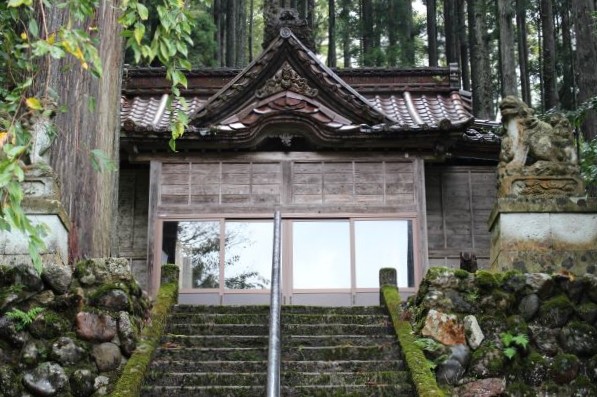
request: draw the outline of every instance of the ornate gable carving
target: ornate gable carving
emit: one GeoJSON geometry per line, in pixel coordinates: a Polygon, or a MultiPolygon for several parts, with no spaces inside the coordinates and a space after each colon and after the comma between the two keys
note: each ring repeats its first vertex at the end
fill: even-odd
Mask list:
{"type": "Polygon", "coordinates": [[[274,76],[267,80],[263,87],[257,90],[255,94],[256,97],[261,99],[283,91],[291,91],[309,97],[314,97],[318,95],[318,90],[311,87],[307,84],[307,80],[302,78],[286,61],[275,74],[274,76]]]}

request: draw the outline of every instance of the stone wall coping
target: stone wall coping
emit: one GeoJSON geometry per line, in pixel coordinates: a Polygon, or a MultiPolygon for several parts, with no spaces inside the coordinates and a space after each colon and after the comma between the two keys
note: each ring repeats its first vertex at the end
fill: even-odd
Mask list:
{"type": "Polygon", "coordinates": [[[597,213],[597,197],[590,197],[586,196],[574,197],[565,196],[549,197],[537,196],[533,197],[498,198],[495,203],[488,219],[488,226],[491,231],[500,214],[505,213],[587,213],[597,213]]]}

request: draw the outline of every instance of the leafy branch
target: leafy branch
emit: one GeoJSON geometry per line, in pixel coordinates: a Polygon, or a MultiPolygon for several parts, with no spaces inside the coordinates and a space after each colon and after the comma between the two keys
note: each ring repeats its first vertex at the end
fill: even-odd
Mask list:
{"type": "Polygon", "coordinates": [[[191,19],[191,15],[185,6],[185,0],[164,0],[156,9],[159,19],[159,23],[150,39],[146,37],[147,28],[143,22],[149,19],[149,10],[140,0],[122,0],[122,15],[119,20],[124,29],[123,35],[126,39],[126,47],[132,50],[136,63],[142,62],[150,64],[156,59],[166,67],[166,77],[171,83],[171,92],[175,99],[169,97],[168,108],[172,115],[170,124],[171,134],[169,145],[172,150],[176,150],[175,141],[184,134],[185,129],[188,125],[188,118],[186,114],[187,105],[185,100],[180,93],[180,87],[187,88],[187,79],[181,69],[191,70],[191,65],[188,59],[188,46],[193,44],[191,36],[194,25],[191,19]],[[178,103],[178,109],[173,106],[174,102],[178,103]]]}

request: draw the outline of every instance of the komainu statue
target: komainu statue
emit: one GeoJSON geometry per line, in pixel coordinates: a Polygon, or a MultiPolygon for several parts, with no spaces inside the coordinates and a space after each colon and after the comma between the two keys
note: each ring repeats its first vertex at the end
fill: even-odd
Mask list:
{"type": "Polygon", "coordinates": [[[499,104],[502,117],[502,141],[498,169],[498,192],[501,197],[506,197],[528,195],[551,196],[564,195],[568,196],[582,194],[584,189],[581,181],[571,125],[563,115],[553,115],[547,123],[534,116],[532,109],[519,99],[513,96],[508,96],[499,104]]]}

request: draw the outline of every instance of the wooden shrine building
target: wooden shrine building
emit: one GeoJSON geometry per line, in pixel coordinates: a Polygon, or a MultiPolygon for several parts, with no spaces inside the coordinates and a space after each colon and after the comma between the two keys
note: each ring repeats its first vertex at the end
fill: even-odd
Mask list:
{"type": "MultiPolygon", "coordinates": [[[[168,150],[170,116],[164,69],[140,68],[125,70],[121,112],[121,159],[119,205],[119,253],[131,260],[138,280],[155,293],[161,263],[172,262],[181,265],[181,302],[208,304],[267,303],[270,274],[273,212],[279,208],[283,218],[282,233],[283,292],[285,304],[363,305],[378,302],[378,268],[396,267],[399,287],[404,294],[413,293],[428,266],[458,264],[460,251],[475,252],[481,267],[489,258],[489,235],[486,221],[495,199],[495,169],[500,142],[487,126],[471,114],[471,94],[460,90],[458,68],[443,68],[330,70],[288,27],[281,27],[258,58],[243,70],[203,69],[188,73],[188,88],[182,91],[191,125],[176,144],[177,153],[168,150]]],[[[181,103],[173,103],[175,111],[183,111],[181,103]]]]}

